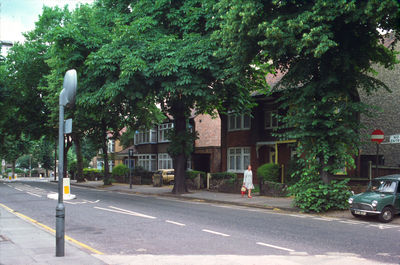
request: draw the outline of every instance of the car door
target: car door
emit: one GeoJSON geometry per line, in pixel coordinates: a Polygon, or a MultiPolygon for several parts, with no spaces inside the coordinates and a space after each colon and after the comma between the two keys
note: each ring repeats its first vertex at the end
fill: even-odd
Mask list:
{"type": "Polygon", "coordinates": [[[398,181],[397,186],[397,192],[396,192],[394,205],[398,212],[400,212],[400,181],[398,181]]]}

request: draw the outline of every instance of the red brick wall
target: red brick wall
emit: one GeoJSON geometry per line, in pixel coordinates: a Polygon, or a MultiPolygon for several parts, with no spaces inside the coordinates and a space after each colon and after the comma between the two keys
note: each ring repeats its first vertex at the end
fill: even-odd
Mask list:
{"type": "Polygon", "coordinates": [[[199,138],[195,142],[195,147],[217,147],[221,146],[221,132],[220,134],[221,126],[221,119],[218,117],[213,119],[210,115],[206,115],[200,114],[195,117],[194,120],[195,124],[195,128],[198,133],[199,138]]]}

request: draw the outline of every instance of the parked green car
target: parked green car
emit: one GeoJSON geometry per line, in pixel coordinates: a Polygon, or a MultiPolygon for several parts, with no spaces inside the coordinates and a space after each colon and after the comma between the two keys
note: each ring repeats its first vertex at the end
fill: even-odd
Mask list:
{"type": "Polygon", "coordinates": [[[395,215],[400,213],[400,175],[389,175],[387,176],[379,177],[372,180],[366,192],[354,195],[349,198],[350,210],[353,216],[357,217],[369,215],[378,215],[380,221],[386,223],[392,221],[395,215]]]}

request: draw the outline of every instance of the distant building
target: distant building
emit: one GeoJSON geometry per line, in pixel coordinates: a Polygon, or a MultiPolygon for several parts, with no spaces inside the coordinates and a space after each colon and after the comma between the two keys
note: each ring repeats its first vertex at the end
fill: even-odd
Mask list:
{"type": "Polygon", "coordinates": [[[5,57],[6,57],[10,48],[14,45],[13,44],[11,41],[1,41],[0,39],[1,55],[5,57]]]}

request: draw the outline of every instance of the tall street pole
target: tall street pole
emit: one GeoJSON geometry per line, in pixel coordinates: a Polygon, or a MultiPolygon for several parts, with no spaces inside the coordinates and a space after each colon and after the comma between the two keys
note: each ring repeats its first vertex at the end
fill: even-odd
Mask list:
{"type": "Polygon", "coordinates": [[[64,256],[65,242],[64,236],[65,234],[65,207],[63,201],[63,183],[64,151],[64,106],[60,104],[59,113],[59,157],[58,174],[59,178],[58,185],[58,203],[56,209],[56,257],[60,257],[64,256]]]}
{"type": "Polygon", "coordinates": [[[65,75],[63,85],[63,89],[59,96],[59,161],[58,170],[59,168],[58,177],[59,175],[58,184],[58,203],[56,209],[56,257],[64,257],[65,247],[65,207],[63,201],[63,184],[64,162],[64,135],[65,131],[64,126],[64,108],[67,106],[73,105],[75,101],[76,90],[77,86],[77,75],[76,70],[72,69],[67,71],[65,75]]]}

